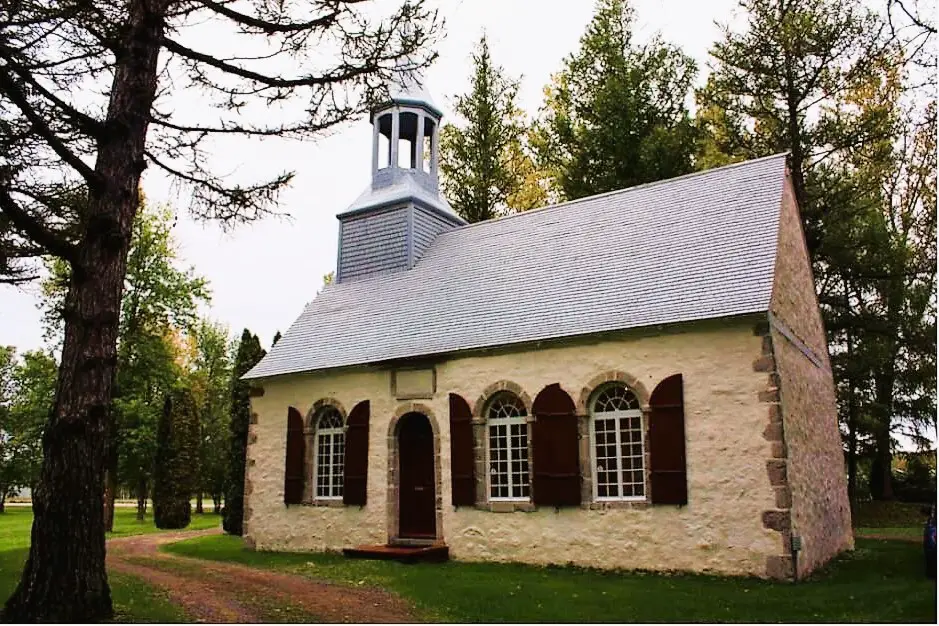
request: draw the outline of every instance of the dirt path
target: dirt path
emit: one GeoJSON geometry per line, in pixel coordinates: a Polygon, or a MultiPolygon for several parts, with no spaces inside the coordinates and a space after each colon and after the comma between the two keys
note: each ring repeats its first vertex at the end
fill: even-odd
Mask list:
{"type": "Polygon", "coordinates": [[[203,531],[189,531],[132,536],[113,539],[108,542],[108,565],[115,571],[136,576],[167,592],[172,602],[180,605],[192,620],[202,622],[253,623],[291,621],[312,621],[334,623],[405,623],[417,621],[406,602],[391,593],[375,588],[353,588],[311,580],[305,577],[252,568],[240,565],[183,557],[160,551],[161,545],[189,538],[220,533],[218,529],[203,531]]]}

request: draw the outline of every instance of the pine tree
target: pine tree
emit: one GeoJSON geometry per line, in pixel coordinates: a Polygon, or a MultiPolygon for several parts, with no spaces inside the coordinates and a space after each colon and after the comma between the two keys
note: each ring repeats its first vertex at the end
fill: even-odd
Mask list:
{"type": "Polygon", "coordinates": [[[546,100],[534,133],[540,166],[551,174],[553,187],[565,198],[574,199],[680,175],[692,171],[695,129],[686,103],[696,72],[695,62],[678,48],[655,38],[646,45],[638,45],[633,39],[634,11],[625,0],[599,0],[595,15],[580,41],[580,49],[565,60],[563,68],[546,89],[546,100]]]}
{"type": "Polygon", "coordinates": [[[244,483],[246,463],[246,451],[250,418],[249,383],[240,379],[266,355],[257,336],[244,329],[237,349],[231,386],[231,405],[229,469],[226,486],[223,514],[223,528],[228,534],[243,535],[244,499],[244,483]]]}
{"type": "Polygon", "coordinates": [[[892,435],[902,429],[915,437],[924,424],[935,426],[935,302],[923,294],[934,292],[935,249],[921,242],[935,240],[935,142],[935,108],[912,115],[920,121],[906,120],[900,103],[908,99],[910,87],[904,76],[917,52],[895,34],[882,17],[857,0],[743,0],[748,22],[743,30],[725,29],[725,36],[710,52],[717,61],[707,86],[698,93],[699,110],[708,115],[697,154],[705,160],[748,158],[789,151],[789,170],[800,208],[828,337],[846,442],[850,492],[857,497],[858,454],[871,456],[870,484],[874,498],[889,499],[892,435]]]}
{"type": "Polygon", "coordinates": [[[158,529],[181,529],[189,525],[191,518],[191,498],[196,489],[199,434],[198,415],[191,391],[186,388],[176,388],[167,396],[158,425],[153,494],[154,522],[158,529]]]}
{"type": "Polygon", "coordinates": [[[507,77],[502,69],[492,62],[487,40],[484,35],[479,41],[472,57],[474,70],[470,93],[456,97],[455,111],[466,123],[462,128],[449,123],[441,132],[440,166],[445,194],[456,211],[469,222],[478,222],[514,211],[529,209],[544,203],[545,196],[533,179],[534,165],[524,146],[526,130],[522,114],[516,103],[518,82],[507,77]]]}

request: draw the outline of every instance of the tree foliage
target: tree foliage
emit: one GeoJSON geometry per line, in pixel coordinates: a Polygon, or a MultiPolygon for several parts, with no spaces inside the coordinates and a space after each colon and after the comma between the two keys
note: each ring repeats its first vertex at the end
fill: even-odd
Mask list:
{"type": "Polygon", "coordinates": [[[223,511],[223,528],[228,534],[242,535],[244,531],[244,487],[248,433],[250,421],[250,383],[240,379],[266,355],[257,336],[244,329],[236,351],[230,387],[231,400],[230,409],[230,435],[229,468],[226,481],[225,504],[223,511]]]}
{"type": "Polygon", "coordinates": [[[40,351],[28,352],[18,357],[14,348],[0,346],[0,512],[3,512],[5,499],[25,488],[33,488],[38,475],[41,458],[41,443],[42,430],[52,406],[51,400],[54,395],[56,363],[50,355],[40,351]]]}
{"type": "Polygon", "coordinates": [[[595,14],[580,42],[580,49],[565,60],[563,68],[546,89],[546,98],[535,133],[539,160],[563,198],[574,199],[680,175],[692,171],[695,129],[687,104],[696,70],[695,62],[678,48],[656,37],[642,46],[634,41],[635,13],[626,0],[598,0],[595,14]]]}
{"type": "Polygon", "coordinates": [[[523,113],[516,104],[518,82],[507,77],[503,69],[494,64],[490,54],[487,39],[482,36],[472,56],[473,72],[470,93],[456,97],[455,112],[465,121],[463,126],[448,124],[441,130],[440,166],[445,194],[456,211],[470,223],[486,220],[509,212],[533,208],[544,203],[546,197],[538,181],[533,160],[529,154],[525,142],[527,131],[523,113]]]}
{"type": "Polygon", "coordinates": [[[226,326],[203,319],[199,323],[189,337],[191,357],[191,369],[189,377],[199,417],[200,434],[198,453],[198,492],[208,494],[213,500],[215,514],[220,512],[228,467],[230,386],[232,367],[229,350],[229,331],[226,326]]]}
{"type": "Polygon", "coordinates": [[[199,429],[197,409],[191,390],[185,388],[176,388],[168,395],[158,423],[153,495],[154,521],[158,529],[179,529],[187,527],[191,520],[191,498],[197,488],[197,470],[199,439],[199,429]]]}
{"type": "Polygon", "coordinates": [[[799,203],[825,321],[845,434],[851,495],[857,497],[857,456],[863,453],[872,459],[869,483],[875,498],[891,498],[890,477],[893,435],[904,430],[916,438],[935,426],[935,94],[922,101],[910,79],[911,60],[921,51],[922,35],[904,36],[894,25],[857,0],[744,0],[748,23],[740,32],[725,28],[723,37],[711,51],[717,62],[706,86],[698,92],[700,139],[697,152],[701,164],[715,164],[787,151],[792,181],[799,203]]]}

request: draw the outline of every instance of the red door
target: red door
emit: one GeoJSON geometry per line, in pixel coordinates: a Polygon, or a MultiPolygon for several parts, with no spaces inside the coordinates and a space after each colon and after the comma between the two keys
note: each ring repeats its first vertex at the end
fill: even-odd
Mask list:
{"type": "Polygon", "coordinates": [[[399,466],[399,536],[410,538],[436,538],[436,524],[433,432],[427,417],[419,413],[409,413],[401,418],[398,436],[399,466]]]}

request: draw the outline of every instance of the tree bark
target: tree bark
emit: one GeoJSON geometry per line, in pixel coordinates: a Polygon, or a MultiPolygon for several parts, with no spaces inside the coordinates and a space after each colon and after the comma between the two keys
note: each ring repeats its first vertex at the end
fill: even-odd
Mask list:
{"type": "Polygon", "coordinates": [[[213,513],[217,515],[221,513],[221,494],[212,494],[213,504],[213,513]]]}
{"type": "Polygon", "coordinates": [[[43,437],[43,460],[38,487],[33,496],[34,516],[29,554],[18,586],[5,605],[3,620],[15,622],[96,622],[110,619],[114,613],[106,574],[103,501],[106,442],[114,374],[121,299],[133,221],[136,214],[149,116],[157,84],[157,63],[165,27],[165,14],[169,0],[132,0],[127,3],[127,19],[121,33],[104,130],[98,142],[93,184],[89,183],[87,212],[64,306],[65,333],[54,404],[43,437]]]}
{"type": "Polygon", "coordinates": [[[197,494],[196,511],[194,511],[198,514],[203,514],[203,495],[201,490],[197,494]]]}
{"type": "MultiPolygon", "coordinates": [[[[848,375],[849,388],[848,411],[847,421],[848,425],[848,483],[849,505],[851,509],[852,519],[856,519],[858,510],[857,473],[857,389],[853,375],[848,375]]],[[[849,363],[848,368],[853,367],[853,354],[854,336],[852,326],[847,327],[846,347],[849,363]]],[[[844,294],[844,303],[846,315],[850,316],[852,312],[851,305],[849,284],[847,280],[843,280],[844,294]]]]}
{"type": "Polygon", "coordinates": [[[0,514],[1,514],[5,513],[5,494],[0,493],[0,514]]]}
{"type": "Polygon", "coordinates": [[[117,486],[116,458],[115,456],[113,466],[109,457],[108,462],[108,466],[105,471],[104,515],[105,532],[113,532],[115,505],[117,486]]]}
{"type": "Polygon", "coordinates": [[[137,487],[137,508],[136,519],[139,521],[144,521],[147,507],[147,481],[142,477],[138,482],[137,487]]]}

